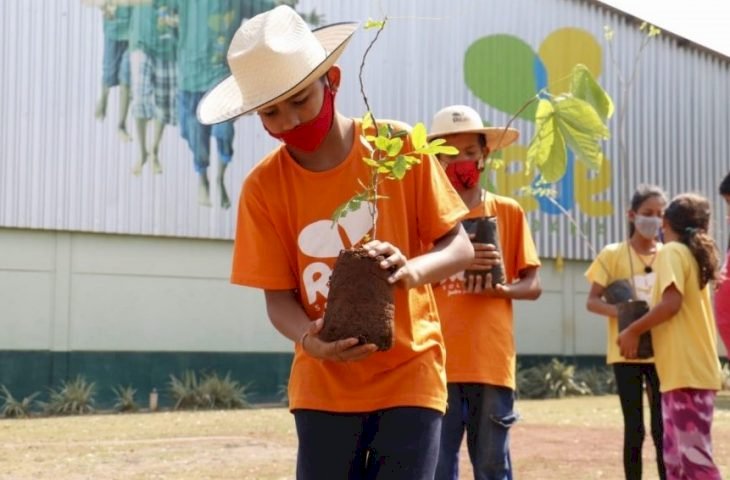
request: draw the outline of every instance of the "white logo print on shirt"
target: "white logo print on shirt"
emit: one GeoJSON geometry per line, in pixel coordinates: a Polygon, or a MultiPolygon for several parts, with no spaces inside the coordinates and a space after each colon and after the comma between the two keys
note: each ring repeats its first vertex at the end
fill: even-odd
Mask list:
{"type": "MultiPolygon", "coordinates": [[[[321,259],[329,259],[336,258],[342,249],[348,248],[362,240],[372,227],[372,221],[367,203],[363,203],[358,210],[348,213],[346,217],[340,219],[338,225],[333,225],[332,219],[318,220],[309,224],[300,231],[297,242],[300,252],[305,256],[321,259]]],[[[303,285],[306,301],[317,311],[322,311],[323,303],[318,303],[318,299],[327,299],[331,269],[328,264],[322,261],[311,261],[302,268],[301,284],[303,285]]]]}

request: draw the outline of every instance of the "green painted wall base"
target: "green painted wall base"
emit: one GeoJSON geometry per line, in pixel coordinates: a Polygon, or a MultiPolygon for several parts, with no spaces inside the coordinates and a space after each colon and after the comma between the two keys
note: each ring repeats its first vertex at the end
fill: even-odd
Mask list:
{"type": "MultiPolygon", "coordinates": [[[[115,400],[112,387],[129,385],[137,390],[137,401],[140,406],[147,407],[149,392],[155,387],[159,393],[159,406],[170,407],[173,401],[167,392],[171,374],[180,378],[187,369],[197,373],[214,372],[222,376],[230,372],[231,378],[248,387],[250,403],[268,403],[280,401],[282,388],[287,383],[293,353],[183,352],[103,352],[81,351],[62,352],[40,351],[0,351],[0,383],[8,388],[15,398],[21,399],[35,392],[42,392],[37,400],[46,401],[48,388],[58,388],[62,382],[81,375],[96,385],[96,405],[98,409],[110,409],[115,400]]],[[[556,355],[520,355],[517,360],[519,367],[524,368],[547,362],[554,358],[582,367],[605,365],[605,357],[601,355],[562,356],[556,355]]]]}
{"type": "Polygon", "coordinates": [[[81,351],[62,352],[40,351],[0,351],[0,383],[6,386],[15,398],[22,398],[34,392],[41,392],[38,400],[46,400],[48,388],[58,388],[63,381],[81,375],[96,385],[96,406],[100,409],[111,408],[115,400],[112,387],[130,385],[137,390],[137,402],[142,406],[147,407],[149,392],[155,387],[159,393],[159,405],[163,407],[172,405],[167,390],[171,374],[180,378],[185,371],[217,373],[222,376],[229,372],[232,379],[249,386],[251,403],[279,402],[280,389],[288,380],[292,357],[292,353],[163,352],[103,352],[81,351]]]}

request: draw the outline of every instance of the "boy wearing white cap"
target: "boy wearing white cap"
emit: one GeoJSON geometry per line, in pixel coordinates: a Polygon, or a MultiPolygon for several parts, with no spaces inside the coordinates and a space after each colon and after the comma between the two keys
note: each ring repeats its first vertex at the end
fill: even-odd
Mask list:
{"type": "Polygon", "coordinates": [[[333,227],[330,215],[360,189],[359,182],[366,182],[371,172],[362,159],[370,154],[361,141],[361,122],[340,115],[333,104],[340,82],[340,69],[334,65],[357,27],[354,23],[335,24],[311,32],[298,14],[288,7],[281,6],[247,20],[235,34],[227,56],[232,75],[204,97],[197,112],[202,123],[221,122],[249,112],[257,112],[266,131],[283,142],[251,171],[244,183],[239,205],[232,274],[232,282],[263,289],[271,323],[296,345],[288,392],[299,441],[297,471],[298,479],[346,478],[431,479],[435,472],[442,414],[446,405],[443,342],[430,284],[465,268],[473,259],[473,249],[459,221],[467,210],[434,159],[424,156],[402,181],[384,181],[377,192],[386,198],[377,217],[378,239],[364,244],[370,255],[381,258],[380,267],[394,270],[389,279],[395,286],[395,337],[392,349],[378,353],[374,344],[359,345],[357,337],[327,343],[319,338],[331,270],[340,250],[362,241],[373,230],[367,204],[333,227]]]}
{"type": "Polygon", "coordinates": [[[466,429],[467,445],[476,480],[503,480],[512,478],[508,431],[518,417],[513,409],[514,403],[516,357],[513,332],[512,299],[537,299],[541,293],[538,271],[540,263],[523,210],[515,200],[487,192],[480,186],[479,179],[490,152],[506,147],[518,138],[518,130],[499,128],[485,128],[478,113],[468,106],[454,105],[440,110],[433,118],[429,138],[444,138],[447,144],[460,150],[456,156],[439,155],[439,161],[470,211],[465,220],[493,216],[497,219],[501,251],[497,253],[495,245],[474,243],[475,258],[468,271],[488,271],[501,264],[506,282],[493,286],[491,275],[466,275],[462,272],[442,281],[434,289],[447,350],[448,407],[442,426],[441,442],[436,480],[458,480],[459,449],[466,429]]]}

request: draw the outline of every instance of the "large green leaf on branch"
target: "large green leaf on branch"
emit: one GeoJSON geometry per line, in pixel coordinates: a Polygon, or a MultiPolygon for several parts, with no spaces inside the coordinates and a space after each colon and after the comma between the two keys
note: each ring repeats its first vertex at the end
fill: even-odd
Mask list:
{"type": "Polygon", "coordinates": [[[419,122],[413,128],[411,134],[411,140],[413,148],[417,150],[427,145],[427,130],[424,124],[419,122]]]}
{"type": "Polygon", "coordinates": [[[603,159],[603,155],[600,142],[609,138],[610,134],[608,129],[594,108],[586,101],[570,96],[556,97],[553,102],[554,116],[557,128],[563,136],[568,147],[574,151],[578,160],[585,162],[589,168],[596,169],[600,166],[603,159]]]}
{"type": "Polygon", "coordinates": [[[527,154],[527,172],[532,172],[535,167],[539,169],[543,177],[550,182],[556,182],[564,175],[567,167],[567,160],[564,139],[557,125],[555,110],[551,102],[547,100],[541,99],[538,104],[536,112],[536,132],[530,144],[527,154]]]}
{"type": "Polygon", "coordinates": [[[608,94],[596,81],[587,67],[582,64],[577,64],[573,69],[571,76],[571,83],[570,90],[573,96],[589,103],[595,110],[604,122],[611,117],[614,111],[614,106],[612,100],[608,94]]]}

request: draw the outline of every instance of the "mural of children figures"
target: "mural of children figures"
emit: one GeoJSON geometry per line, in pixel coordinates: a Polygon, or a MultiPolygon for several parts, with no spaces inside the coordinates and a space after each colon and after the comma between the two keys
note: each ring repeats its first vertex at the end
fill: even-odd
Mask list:
{"type": "Polygon", "coordinates": [[[108,96],[112,87],[119,87],[119,113],[117,127],[120,138],[125,141],[132,141],[126,126],[126,118],[128,113],[130,101],[130,72],[128,43],[131,8],[127,6],[119,6],[106,2],[98,6],[100,7],[103,15],[103,33],[104,37],[102,87],[100,97],[97,102],[95,112],[96,118],[103,120],[106,116],[108,96]]]}
{"type": "Polygon", "coordinates": [[[274,2],[270,0],[178,0],[179,26],[178,59],[179,75],[178,107],[181,136],[186,140],[193,155],[193,165],[198,177],[198,203],[203,206],[211,206],[209,179],[207,171],[210,163],[210,150],[211,136],[216,139],[218,155],[218,166],[216,182],[220,195],[220,206],[225,209],[230,208],[230,201],[224,182],[225,171],[232,158],[234,134],[233,120],[211,126],[201,124],[196,117],[196,110],[199,102],[208,90],[230,75],[226,57],[231,38],[244,19],[275,7],[274,2]]]}
{"type": "Polygon", "coordinates": [[[178,19],[173,0],[149,0],[141,2],[132,0],[128,3],[136,4],[132,9],[129,39],[132,99],[131,111],[136,121],[136,128],[139,144],[139,156],[132,169],[133,174],[139,175],[149,159],[154,173],[161,173],[162,169],[159,159],[159,148],[166,125],[176,125],[175,99],[177,84],[176,48],[178,19]],[[148,148],[147,136],[148,124],[152,120],[153,127],[153,140],[148,148]]]}

